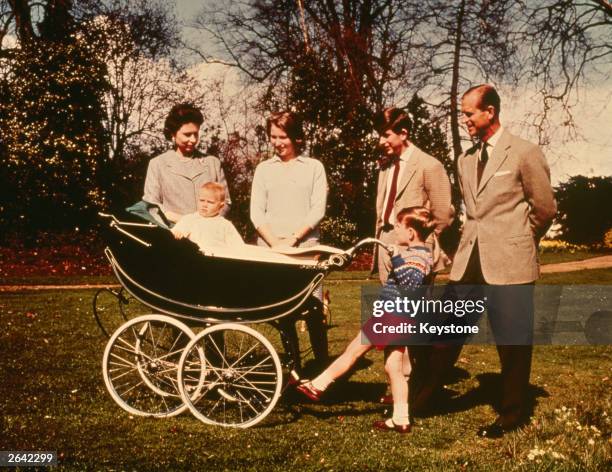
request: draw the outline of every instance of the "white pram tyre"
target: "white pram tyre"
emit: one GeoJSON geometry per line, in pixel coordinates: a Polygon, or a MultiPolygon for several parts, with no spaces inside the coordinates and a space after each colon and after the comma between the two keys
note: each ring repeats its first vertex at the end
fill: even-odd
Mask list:
{"type": "Polygon", "coordinates": [[[180,362],[178,374],[179,389],[183,400],[195,417],[207,424],[241,428],[253,426],[263,420],[274,407],[280,397],[282,384],[282,372],[279,357],[271,343],[257,331],[247,326],[230,323],[223,323],[206,328],[195,337],[184,350],[180,362]]]}
{"type": "MultiPolygon", "coordinates": [[[[196,337],[189,327],[180,321],[164,315],[152,314],[138,317],[128,321],[118,328],[107,343],[103,358],[103,374],[106,386],[114,401],[122,408],[132,414],[140,416],[169,417],[182,413],[186,408],[179,391],[177,377],[179,362],[185,346],[196,337]]],[[[196,350],[194,354],[203,357],[203,353],[196,350]]],[[[200,384],[204,381],[203,377],[199,379],[200,384]]]]}

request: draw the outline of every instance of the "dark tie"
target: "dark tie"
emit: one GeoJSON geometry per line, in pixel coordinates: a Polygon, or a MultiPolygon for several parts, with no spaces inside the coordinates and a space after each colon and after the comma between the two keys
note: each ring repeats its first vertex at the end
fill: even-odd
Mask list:
{"type": "Polygon", "coordinates": [[[387,203],[384,214],[383,223],[386,225],[390,223],[389,218],[392,212],[396,196],[397,190],[397,183],[399,172],[400,163],[399,160],[395,160],[393,174],[388,196],[387,203]]]}
{"type": "Polygon", "coordinates": [[[485,168],[488,160],[487,144],[483,141],[481,144],[480,158],[478,162],[477,169],[477,185],[479,185],[485,168]]]}

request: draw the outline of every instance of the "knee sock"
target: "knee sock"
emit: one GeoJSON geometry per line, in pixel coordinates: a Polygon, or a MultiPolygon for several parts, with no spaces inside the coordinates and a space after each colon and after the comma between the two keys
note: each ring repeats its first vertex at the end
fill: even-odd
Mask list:
{"type": "Polygon", "coordinates": [[[321,374],[311,381],[312,386],[318,390],[325,391],[334,380],[325,370],[321,374]]]}

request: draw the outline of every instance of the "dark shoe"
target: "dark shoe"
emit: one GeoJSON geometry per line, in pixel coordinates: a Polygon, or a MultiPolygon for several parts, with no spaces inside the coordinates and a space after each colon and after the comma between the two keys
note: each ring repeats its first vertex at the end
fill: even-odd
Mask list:
{"type": "Polygon", "coordinates": [[[403,425],[396,425],[394,422],[392,426],[387,425],[386,420],[378,420],[373,422],[373,429],[386,432],[393,431],[403,434],[409,433],[411,430],[411,424],[403,425]]]}
{"type": "Polygon", "coordinates": [[[393,396],[391,395],[384,395],[378,399],[380,404],[391,405],[393,404],[393,396]]]}
{"type": "Polygon", "coordinates": [[[479,428],[477,435],[479,437],[493,439],[501,438],[506,433],[519,429],[528,423],[525,421],[516,422],[509,424],[502,424],[498,419],[495,422],[489,425],[479,428]]]}
{"type": "Polygon", "coordinates": [[[316,402],[320,401],[323,391],[321,391],[312,386],[311,382],[307,382],[298,385],[295,387],[297,391],[301,393],[307,397],[311,400],[316,402]]]}

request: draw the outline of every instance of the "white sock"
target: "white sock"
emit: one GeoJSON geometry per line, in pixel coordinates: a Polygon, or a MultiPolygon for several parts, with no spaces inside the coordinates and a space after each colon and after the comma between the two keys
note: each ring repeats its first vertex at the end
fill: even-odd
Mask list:
{"type": "Polygon", "coordinates": [[[320,391],[325,391],[334,380],[331,375],[324,371],[320,375],[313,379],[311,383],[314,388],[320,391]]]}
{"type": "Polygon", "coordinates": [[[393,403],[393,412],[392,421],[397,425],[406,425],[410,424],[409,418],[408,407],[408,403],[393,403]]]}

